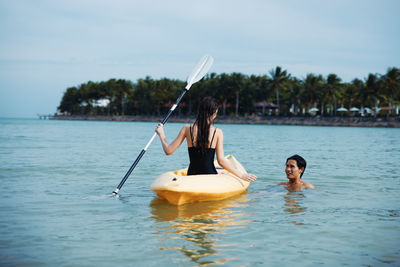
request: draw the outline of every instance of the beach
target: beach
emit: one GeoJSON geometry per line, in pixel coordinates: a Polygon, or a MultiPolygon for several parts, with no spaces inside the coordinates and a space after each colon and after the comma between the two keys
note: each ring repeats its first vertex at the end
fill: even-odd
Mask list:
{"type": "MultiPolygon", "coordinates": [[[[277,125],[315,126],[328,126],[351,127],[371,127],[394,128],[400,128],[400,117],[392,117],[388,118],[384,117],[349,117],[345,116],[327,117],[316,116],[314,117],[293,117],[271,116],[267,116],[263,117],[259,116],[244,117],[222,116],[218,116],[215,121],[216,124],[232,124],[277,125]]],[[[57,115],[50,118],[56,120],[71,120],[104,121],[116,121],[149,122],[157,122],[161,120],[161,116],[110,116],[82,115],[64,116],[57,115]]],[[[171,116],[168,121],[170,122],[191,123],[195,122],[195,117],[181,116],[171,116]]]]}

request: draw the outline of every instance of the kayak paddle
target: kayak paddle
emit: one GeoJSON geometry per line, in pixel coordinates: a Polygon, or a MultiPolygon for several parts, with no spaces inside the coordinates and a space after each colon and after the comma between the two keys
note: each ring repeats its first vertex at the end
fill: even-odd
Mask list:
{"type": "MultiPolygon", "coordinates": [[[[172,113],[179,104],[181,100],[185,94],[190,88],[193,84],[197,82],[204,77],[213,64],[213,59],[210,55],[205,55],[199,62],[195,67],[190,75],[187,79],[187,84],[186,86],[178,98],[173,106],[172,106],[167,114],[161,122],[164,125],[172,113]]],[[[130,168],[113,193],[115,195],[117,195],[121,188],[124,184],[136,166],[147,150],[150,145],[153,141],[157,134],[158,133],[154,133],[152,137],[131,166],[130,168]]]]}

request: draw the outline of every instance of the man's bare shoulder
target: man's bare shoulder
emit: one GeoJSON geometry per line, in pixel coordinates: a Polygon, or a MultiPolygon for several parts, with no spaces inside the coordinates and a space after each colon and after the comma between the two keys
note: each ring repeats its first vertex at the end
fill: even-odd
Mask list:
{"type": "Polygon", "coordinates": [[[307,188],[315,189],[315,188],[311,183],[303,181],[303,186],[307,188]]]}

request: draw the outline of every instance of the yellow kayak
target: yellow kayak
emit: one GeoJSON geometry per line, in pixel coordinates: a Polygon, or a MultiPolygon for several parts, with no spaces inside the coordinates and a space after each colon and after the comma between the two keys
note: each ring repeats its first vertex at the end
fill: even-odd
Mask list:
{"type": "MultiPolygon", "coordinates": [[[[176,205],[204,201],[213,201],[225,199],[243,192],[248,188],[249,182],[243,180],[225,170],[218,165],[216,160],[214,164],[217,170],[218,174],[212,175],[191,175],[187,176],[187,168],[175,171],[166,172],[155,179],[151,185],[151,190],[155,192],[158,197],[165,199],[170,203],[176,205]]],[[[242,172],[246,172],[245,168],[231,155],[226,156],[226,157],[234,167],[242,172]]]]}

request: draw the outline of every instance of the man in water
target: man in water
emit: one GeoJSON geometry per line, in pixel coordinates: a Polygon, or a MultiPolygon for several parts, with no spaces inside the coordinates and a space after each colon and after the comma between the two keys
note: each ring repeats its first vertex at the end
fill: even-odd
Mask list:
{"type": "Polygon", "coordinates": [[[301,181],[302,174],[303,175],[306,168],[306,163],[305,159],[298,155],[293,155],[286,160],[286,167],[285,169],[286,175],[289,180],[287,183],[281,183],[277,185],[282,185],[286,186],[287,189],[291,191],[299,191],[303,188],[310,188],[314,189],[315,187],[311,184],[302,180],[301,181]]]}

